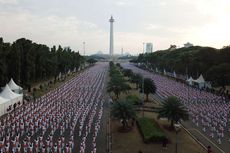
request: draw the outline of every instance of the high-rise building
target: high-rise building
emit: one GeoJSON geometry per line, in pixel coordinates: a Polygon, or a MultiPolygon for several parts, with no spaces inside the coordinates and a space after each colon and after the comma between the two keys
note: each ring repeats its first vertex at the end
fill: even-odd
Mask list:
{"type": "Polygon", "coordinates": [[[153,44],[151,43],[146,43],[146,53],[151,53],[153,50],[153,44]]]}
{"type": "Polygon", "coordinates": [[[110,53],[109,51],[111,57],[112,55],[113,57],[113,24],[114,20],[112,16],[111,17],[109,20],[110,24],[110,51],[109,49],[110,53]]]}

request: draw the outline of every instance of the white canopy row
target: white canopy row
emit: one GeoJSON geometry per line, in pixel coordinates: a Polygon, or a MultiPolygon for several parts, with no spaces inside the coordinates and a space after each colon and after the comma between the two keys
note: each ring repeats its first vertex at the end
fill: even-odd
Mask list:
{"type": "Polygon", "coordinates": [[[8,84],[7,83],[3,90],[0,94],[0,116],[5,115],[3,114],[7,113],[7,109],[11,106],[12,107],[11,111],[13,109],[13,105],[15,104],[22,103],[23,98],[23,94],[18,94],[22,89],[21,87],[16,84],[13,80],[12,78],[8,84]]]}
{"type": "Polygon", "coordinates": [[[202,74],[201,74],[198,79],[194,80],[191,76],[190,78],[185,81],[187,81],[189,85],[194,85],[192,84],[197,83],[199,87],[200,88],[201,88],[205,87],[206,83],[205,79],[204,79],[202,74]]]}

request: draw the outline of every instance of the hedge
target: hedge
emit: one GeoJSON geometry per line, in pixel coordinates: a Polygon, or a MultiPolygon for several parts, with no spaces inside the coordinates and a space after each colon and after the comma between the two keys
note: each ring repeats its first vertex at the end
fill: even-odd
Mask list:
{"type": "Polygon", "coordinates": [[[139,132],[140,131],[143,138],[143,140],[145,143],[154,142],[162,142],[165,138],[166,140],[166,136],[164,132],[160,127],[156,121],[152,119],[146,118],[139,118],[138,120],[137,118],[137,123],[139,128],[139,132]]]}

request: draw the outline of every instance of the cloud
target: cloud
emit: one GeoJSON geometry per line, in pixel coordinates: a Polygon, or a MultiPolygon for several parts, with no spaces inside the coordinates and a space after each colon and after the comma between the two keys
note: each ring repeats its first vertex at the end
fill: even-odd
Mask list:
{"type": "Polygon", "coordinates": [[[51,0],[47,1],[43,0],[0,0],[0,22],[1,20],[0,32],[4,39],[11,42],[19,38],[24,37],[28,38],[36,42],[46,44],[50,46],[60,44],[64,46],[69,46],[75,50],[82,50],[82,42],[86,42],[86,50],[90,53],[100,50],[104,52],[108,52],[109,44],[109,24],[108,19],[112,13],[115,19],[114,28],[114,47],[116,52],[120,53],[120,49],[123,45],[125,51],[133,51],[136,53],[142,51],[142,42],[152,42],[157,49],[165,49],[171,44],[181,45],[188,41],[198,45],[208,45],[216,47],[227,45],[230,38],[230,34],[229,30],[230,24],[228,20],[230,17],[230,1],[228,0],[147,0],[100,0],[96,1],[88,0],[57,0],[51,0]]]}
{"type": "Polygon", "coordinates": [[[75,50],[82,50],[82,42],[86,40],[88,50],[95,50],[95,48],[99,48],[104,49],[100,44],[104,44],[104,40],[107,35],[103,30],[99,29],[97,25],[88,21],[80,20],[75,17],[71,16],[69,17],[65,17],[53,15],[46,16],[32,15],[28,12],[24,11],[24,12],[11,13],[7,12],[0,12],[0,19],[1,23],[0,30],[2,35],[4,39],[11,42],[19,38],[24,37],[32,40],[38,43],[42,43],[51,46],[60,44],[64,46],[69,46],[75,50]]]}
{"type": "Polygon", "coordinates": [[[159,28],[159,26],[155,24],[146,24],[145,27],[146,30],[154,30],[159,28]]]}
{"type": "Polygon", "coordinates": [[[0,0],[0,4],[18,4],[18,1],[16,0],[0,0]]]}

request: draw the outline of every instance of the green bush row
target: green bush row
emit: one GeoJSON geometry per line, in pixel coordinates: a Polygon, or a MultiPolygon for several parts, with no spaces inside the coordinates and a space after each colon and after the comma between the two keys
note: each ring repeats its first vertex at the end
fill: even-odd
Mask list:
{"type": "Polygon", "coordinates": [[[146,118],[139,118],[137,121],[138,126],[142,136],[145,143],[154,142],[162,142],[165,138],[166,140],[166,136],[164,132],[160,127],[156,121],[152,119],[146,118]]]}

